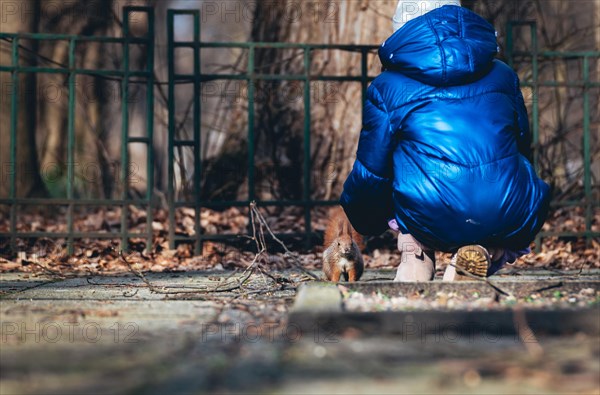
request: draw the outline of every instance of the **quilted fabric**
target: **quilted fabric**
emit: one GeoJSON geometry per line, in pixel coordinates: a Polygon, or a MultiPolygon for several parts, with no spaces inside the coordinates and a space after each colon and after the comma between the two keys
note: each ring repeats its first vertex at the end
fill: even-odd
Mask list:
{"type": "Polygon", "coordinates": [[[401,231],[412,235],[424,245],[438,250],[451,251],[468,244],[515,249],[526,248],[540,229],[547,215],[550,194],[548,185],[538,178],[529,160],[531,140],[527,115],[517,76],[507,65],[496,59],[497,46],[494,28],[482,18],[467,9],[455,6],[444,6],[408,22],[380,46],[379,55],[385,70],[369,85],[356,161],[346,181],[340,201],[354,227],[362,234],[378,234],[386,230],[388,221],[395,218],[401,231]]]}

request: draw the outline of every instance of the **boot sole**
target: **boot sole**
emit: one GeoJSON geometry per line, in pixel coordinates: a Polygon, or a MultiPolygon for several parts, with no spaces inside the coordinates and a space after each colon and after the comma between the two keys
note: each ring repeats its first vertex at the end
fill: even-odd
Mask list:
{"type": "Polygon", "coordinates": [[[489,254],[486,249],[478,245],[469,245],[459,249],[457,253],[456,265],[457,273],[466,272],[479,277],[486,277],[489,268],[491,264],[491,260],[489,254]]]}

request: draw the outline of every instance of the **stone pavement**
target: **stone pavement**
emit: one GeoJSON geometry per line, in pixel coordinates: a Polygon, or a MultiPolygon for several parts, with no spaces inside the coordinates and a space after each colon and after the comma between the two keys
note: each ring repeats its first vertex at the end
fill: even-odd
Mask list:
{"type": "MultiPolygon", "coordinates": [[[[313,283],[300,289],[298,297],[293,285],[269,293],[259,292],[273,284],[263,275],[252,275],[244,288],[216,293],[200,292],[242,275],[220,272],[150,274],[147,278],[153,288],[136,276],[61,279],[10,273],[0,275],[0,394],[141,393],[159,394],[242,393],[407,393],[514,393],[575,393],[600,394],[600,311],[597,307],[563,312],[548,310],[557,330],[529,340],[520,333],[457,329],[434,321],[445,315],[459,324],[454,313],[417,312],[355,313],[343,311],[337,286],[313,283]],[[429,327],[414,325],[422,318],[429,327]]],[[[539,290],[549,286],[599,289],[600,272],[591,272],[575,277],[537,271],[497,278],[505,289],[539,290]]],[[[353,285],[348,289],[399,294],[436,289],[464,292],[480,286],[482,294],[490,291],[486,284],[392,284],[383,280],[393,278],[393,272],[368,272],[363,283],[353,285]]]]}

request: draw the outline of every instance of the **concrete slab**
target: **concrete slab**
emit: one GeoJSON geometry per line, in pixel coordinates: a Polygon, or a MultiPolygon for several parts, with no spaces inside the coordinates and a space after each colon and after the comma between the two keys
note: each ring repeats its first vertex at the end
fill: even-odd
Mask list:
{"type": "MultiPolygon", "coordinates": [[[[220,272],[214,272],[154,273],[144,274],[145,279],[152,285],[152,290],[140,277],[133,275],[82,277],[63,279],[49,279],[45,277],[39,280],[24,279],[25,274],[9,276],[8,280],[0,279],[0,299],[9,300],[24,299],[47,300],[160,300],[168,298],[174,299],[205,300],[207,293],[214,297],[220,296],[227,297],[237,296],[239,292],[220,292],[236,286],[243,277],[243,273],[220,272]],[[220,289],[218,293],[212,292],[216,289],[220,289]]],[[[244,285],[244,289],[250,292],[257,289],[267,289],[272,286],[272,281],[264,276],[258,275],[252,275],[244,285]]]]}
{"type": "Polygon", "coordinates": [[[298,312],[306,312],[306,311],[323,313],[338,312],[342,312],[342,296],[338,288],[335,284],[329,283],[314,282],[312,283],[305,283],[300,286],[293,306],[291,311],[298,312]]]}
{"type": "MultiPolygon", "coordinates": [[[[399,331],[385,314],[363,315],[359,313],[299,311],[290,317],[286,314],[301,275],[283,273],[294,281],[282,288],[267,276],[258,275],[250,278],[243,289],[208,295],[198,291],[223,283],[232,272],[148,274],[147,278],[157,290],[193,292],[198,293],[168,294],[151,291],[142,280],[134,276],[78,278],[59,281],[50,277],[13,274],[0,276],[0,392],[41,394],[120,393],[325,393],[596,393],[598,388],[600,338],[592,326],[598,311],[587,311],[585,318],[573,311],[562,312],[538,325],[537,318],[526,313],[527,323],[537,332],[552,322],[563,330],[537,336],[544,355],[532,356],[514,330],[513,318],[501,312],[493,317],[465,311],[462,316],[441,314],[437,312],[403,312],[405,316],[393,318],[405,326],[399,331]],[[298,313],[327,318],[320,325],[304,328],[297,321],[298,313]],[[551,333],[564,333],[570,324],[569,336],[557,337],[551,333]],[[489,330],[471,331],[474,324],[489,330]],[[489,322],[501,323],[495,332],[489,322]],[[436,319],[440,329],[428,327],[436,319]]],[[[343,292],[358,292],[352,289],[398,292],[397,285],[379,282],[381,278],[393,278],[393,271],[368,271],[364,278],[368,282],[352,284],[343,292]]],[[[538,287],[557,282],[568,283],[568,278],[540,272],[528,274],[525,279],[543,282],[504,280],[505,286],[538,287]]],[[[416,292],[434,296],[433,288],[448,284],[435,283],[404,285],[404,292],[416,292]]],[[[340,292],[336,285],[311,283],[306,289],[323,288],[339,307],[340,292]]],[[[586,274],[579,279],[579,286],[597,286],[597,278],[586,274]]],[[[473,284],[455,285],[467,292],[473,284]]]]}

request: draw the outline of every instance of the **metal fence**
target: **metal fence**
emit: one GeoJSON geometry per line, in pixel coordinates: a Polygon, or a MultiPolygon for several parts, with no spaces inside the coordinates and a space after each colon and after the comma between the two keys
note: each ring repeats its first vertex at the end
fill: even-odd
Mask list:
{"type": "Polygon", "coordinates": [[[147,175],[148,185],[153,185],[154,176],[153,172],[154,160],[152,151],[154,124],[154,52],[155,46],[154,13],[153,7],[123,7],[122,37],[101,37],[54,34],[0,33],[0,39],[11,41],[11,65],[0,65],[0,72],[11,72],[12,82],[11,96],[10,149],[10,156],[7,161],[0,157],[0,163],[10,163],[8,198],[0,199],[0,205],[7,205],[10,213],[10,232],[0,234],[0,238],[10,238],[11,248],[14,252],[16,238],[39,238],[66,239],[68,253],[73,254],[73,240],[87,238],[93,239],[120,238],[123,249],[127,249],[129,238],[136,237],[145,238],[147,245],[152,245],[152,187],[147,188],[145,199],[131,199],[129,192],[129,144],[143,144],[147,146],[147,175]],[[121,100],[121,144],[120,159],[121,163],[119,179],[122,189],[121,199],[78,199],[74,197],[75,167],[75,142],[76,78],[80,75],[87,75],[120,79],[121,97],[128,97],[133,77],[147,86],[147,109],[146,132],[144,137],[129,137],[129,100],[121,100]],[[58,199],[44,199],[18,198],[16,192],[17,176],[23,177],[17,166],[17,150],[16,139],[18,114],[19,78],[20,73],[59,73],[67,76],[68,96],[66,142],[67,159],[66,198],[58,199]],[[17,232],[17,210],[19,206],[45,206],[43,205],[67,206],[67,231],[63,233],[51,232],[17,232]],[[79,232],[74,230],[74,206],[90,207],[107,206],[122,206],[120,232],[79,232]],[[105,70],[76,68],[76,49],[78,44],[91,42],[120,44],[122,49],[122,70],[105,70]],[[68,45],[68,64],[61,67],[26,66],[20,64],[21,53],[28,50],[20,44],[20,40],[55,41],[66,41],[68,45]],[[129,233],[128,208],[131,204],[147,208],[147,222],[146,231],[142,233],[129,233]],[[130,70],[130,45],[145,45],[147,50],[146,70],[130,70]],[[130,16],[135,12],[146,13],[148,20],[148,29],[145,37],[133,37],[130,33],[130,16]]]}
{"type": "Polygon", "coordinates": [[[304,110],[303,129],[303,198],[299,200],[283,200],[257,201],[258,206],[303,207],[305,228],[303,233],[284,233],[288,237],[305,237],[308,245],[312,234],[311,223],[311,207],[337,204],[338,200],[322,201],[311,199],[311,157],[310,153],[311,139],[311,81],[361,82],[363,103],[365,99],[368,84],[374,77],[368,75],[368,53],[377,50],[378,46],[366,45],[329,45],[259,42],[222,42],[214,43],[202,42],[200,38],[200,12],[196,10],[168,10],[169,106],[169,168],[168,172],[169,186],[168,190],[170,234],[169,239],[173,249],[176,240],[193,241],[199,253],[202,240],[217,240],[231,237],[231,235],[203,234],[199,219],[201,208],[247,207],[251,202],[256,200],[255,189],[254,158],[255,160],[254,121],[255,89],[257,81],[302,81],[304,110]],[[248,82],[248,128],[247,132],[248,150],[248,195],[246,200],[210,202],[202,200],[200,195],[201,163],[200,147],[201,139],[201,84],[217,80],[242,80],[248,82]],[[312,50],[335,50],[361,53],[360,74],[353,76],[315,75],[311,73],[311,54],[312,50]],[[248,51],[247,69],[245,73],[227,74],[216,74],[202,73],[200,65],[201,48],[242,48],[248,51]],[[280,50],[295,49],[302,51],[304,73],[299,75],[285,74],[260,74],[255,71],[255,50],[265,48],[280,50]],[[175,149],[181,146],[194,147],[194,181],[193,204],[175,200],[174,178],[175,149]],[[176,140],[176,114],[175,85],[183,81],[194,85],[193,140],[176,140]],[[175,208],[184,206],[195,207],[195,237],[175,236],[175,208]],[[193,48],[194,74],[177,74],[175,70],[175,52],[177,48],[193,48]],[[193,41],[176,41],[174,31],[175,21],[178,16],[193,16],[193,41]]]}
{"type": "MultiPolygon", "coordinates": [[[[18,238],[40,238],[65,239],[69,253],[73,252],[74,239],[121,239],[122,249],[127,249],[129,238],[145,238],[148,247],[152,244],[154,165],[153,149],[154,121],[154,53],[155,47],[154,10],[149,7],[124,7],[123,33],[121,38],[44,34],[16,34],[0,33],[0,39],[11,41],[11,65],[0,65],[0,72],[10,73],[12,77],[10,137],[10,158],[0,160],[11,164],[8,197],[0,199],[0,205],[8,206],[10,214],[10,230],[0,234],[0,238],[10,238],[13,249],[18,238]],[[120,79],[122,97],[127,97],[132,79],[146,85],[147,119],[145,137],[130,137],[128,100],[121,100],[121,131],[122,147],[120,153],[121,166],[120,181],[124,187],[120,199],[80,199],[74,197],[75,97],[75,80],[78,75],[106,76],[120,79]],[[66,199],[37,199],[16,197],[16,181],[18,176],[16,143],[19,84],[19,73],[61,73],[68,77],[67,174],[66,199]],[[21,206],[37,206],[42,205],[67,206],[67,231],[62,233],[50,232],[18,232],[16,210],[21,206]],[[21,65],[19,61],[22,47],[18,42],[25,40],[62,40],[68,42],[69,65],[54,68],[21,65]],[[78,44],[86,42],[113,43],[121,44],[123,61],[121,70],[95,70],[76,67],[75,51],[78,44]],[[121,226],[119,232],[77,232],[73,226],[74,206],[90,207],[99,206],[121,206],[121,226]],[[147,175],[148,185],[144,199],[132,199],[128,189],[129,144],[144,144],[147,148],[147,175]],[[145,233],[129,233],[128,210],[129,205],[145,207],[148,213],[145,233]],[[131,70],[129,59],[130,45],[144,45],[148,49],[145,70],[131,70]],[[134,12],[146,13],[148,20],[148,31],[144,37],[135,37],[130,34],[130,15],[134,12]]],[[[277,81],[290,80],[303,82],[304,119],[303,124],[304,161],[303,195],[301,200],[283,200],[256,201],[260,206],[303,207],[305,226],[303,232],[285,235],[306,238],[308,244],[314,232],[311,226],[311,207],[336,204],[338,201],[320,201],[311,199],[311,143],[311,81],[357,82],[361,84],[363,102],[368,84],[374,77],[368,75],[368,54],[376,50],[377,46],[355,45],[330,45],[250,42],[201,42],[200,10],[167,10],[168,60],[168,185],[169,242],[172,249],[178,242],[194,243],[196,253],[200,253],[202,241],[232,239],[235,235],[205,234],[201,226],[200,215],[202,208],[246,207],[255,200],[254,89],[257,81],[277,81]],[[202,163],[201,158],[202,112],[200,95],[202,84],[214,80],[240,80],[248,83],[248,127],[247,131],[248,195],[244,201],[202,201],[201,194],[202,163]],[[355,52],[361,55],[360,73],[353,76],[315,75],[311,74],[311,55],[314,50],[330,50],[355,52]],[[256,72],[255,51],[262,48],[302,50],[304,73],[269,75],[256,72]],[[200,60],[202,48],[241,48],[248,51],[247,69],[245,73],[227,74],[202,73],[200,60]],[[175,86],[179,84],[192,84],[194,93],[192,139],[179,139],[176,134],[176,104],[175,86]],[[175,170],[176,152],[181,146],[193,149],[193,202],[176,200],[175,170]],[[175,235],[175,211],[181,207],[195,208],[195,236],[175,235]],[[190,48],[193,52],[193,74],[179,74],[175,68],[175,52],[177,48],[190,48]],[[178,41],[175,37],[176,18],[182,16],[193,17],[193,41],[178,41]]],[[[535,22],[511,22],[508,27],[507,50],[510,65],[523,57],[533,65],[532,79],[522,84],[533,89],[533,97],[531,117],[534,147],[539,145],[539,112],[537,94],[540,87],[576,86],[584,88],[584,117],[583,140],[585,201],[556,202],[555,204],[585,207],[585,232],[541,232],[537,239],[548,236],[599,237],[600,233],[592,231],[593,209],[599,205],[592,197],[590,124],[591,114],[589,93],[591,88],[598,88],[600,83],[590,81],[589,59],[600,56],[600,52],[538,52],[535,22]],[[583,81],[561,82],[538,80],[537,62],[543,57],[579,57],[583,59],[583,81]],[[531,28],[532,51],[525,53],[513,51],[513,28],[524,24],[531,28]]],[[[536,166],[538,155],[536,151],[535,156],[536,166]]]]}

